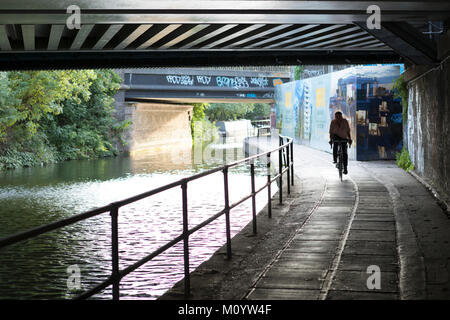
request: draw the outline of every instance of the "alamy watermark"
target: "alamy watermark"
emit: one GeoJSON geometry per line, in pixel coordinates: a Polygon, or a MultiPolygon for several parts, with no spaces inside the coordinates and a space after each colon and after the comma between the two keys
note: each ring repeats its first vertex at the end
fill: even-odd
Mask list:
{"type": "Polygon", "coordinates": [[[375,265],[369,265],[367,269],[366,273],[371,275],[367,278],[366,285],[369,290],[380,290],[381,288],[381,270],[379,266],[375,265]]]}
{"type": "Polygon", "coordinates": [[[81,29],[81,8],[76,5],[72,5],[67,8],[66,12],[71,15],[67,18],[66,23],[66,25],[69,30],[77,29],[81,29]]]}
{"type": "Polygon", "coordinates": [[[375,5],[370,5],[367,9],[367,14],[371,14],[366,21],[367,27],[370,30],[377,29],[381,29],[381,9],[379,6],[375,5]]]}
{"type": "Polygon", "coordinates": [[[67,279],[67,289],[70,291],[77,291],[81,289],[81,271],[78,265],[74,264],[67,267],[67,272],[69,275],[67,279]]]}

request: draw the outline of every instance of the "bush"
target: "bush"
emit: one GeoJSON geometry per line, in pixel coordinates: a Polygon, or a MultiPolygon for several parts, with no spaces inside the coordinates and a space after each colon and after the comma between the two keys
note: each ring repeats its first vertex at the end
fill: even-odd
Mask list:
{"type": "Polygon", "coordinates": [[[413,170],[414,170],[414,166],[412,162],[411,161],[409,154],[406,148],[403,148],[402,151],[397,153],[396,156],[396,162],[398,166],[406,171],[413,170]]]}

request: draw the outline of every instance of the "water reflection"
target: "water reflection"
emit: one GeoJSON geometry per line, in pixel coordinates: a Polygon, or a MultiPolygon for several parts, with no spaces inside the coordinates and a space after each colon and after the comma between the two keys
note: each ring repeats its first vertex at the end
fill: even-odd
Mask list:
{"type": "MultiPolygon", "coordinates": [[[[218,157],[202,157],[201,164],[195,157],[195,151],[183,149],[136,154],[132,157],[122,157],[89,161],[72,161],[45,167],[29,168],[2,173],[0,177],[0,238],[8,235],[92,209],[154,188],[221,164],[223,160],[230,161],[243,157],[241,142],[233,141],[210,146],[208,152],[217,153],[218,157]]],[[[110,236],[110,214],[104,214],[1,250],[0,255],[0,298],[71,298],[74,293],[67,288],[67,267],[78,264],[81,272],[81,284],[83,289],[87,289],[107,278],[111,271],[110,236]]],[[[124,207],[119,212],[120,269],[125,268],[181,233],[181,191],[178,187],[124,207]]],[[[131,299],[155,299],[183,277],[182,244],[179,244],[123,279],[121,283],[121,297],[131,299]]],[[[223,177],[220,172],[188,184],[189,227],[193,227],[213,214],[223,209],[223,177]]],[[[192,236],[190,242],[191,270],[210,257],[225,241],[225,221],[221,218],[192,236]]],[[[230,171],[230,203],[234,202],[250,191],[250,180],[246,166],[241,166],[230,171]]],[[[240,231],[251,219],[251,202],[247,201],[231,212],[232,236],[240,231]]],[[[258,195],[258,211],[264,206],[267,200],[264,192],[258,195]]],[[[110,298],[112,292],[109,288],[94,298],[110,298]]],[[[266,177],[258,176],[256,180],[257,188],[265,183],[266,177]]],[[[257,173],[265,174],[264,164],[257,166],[257,173]]]]}

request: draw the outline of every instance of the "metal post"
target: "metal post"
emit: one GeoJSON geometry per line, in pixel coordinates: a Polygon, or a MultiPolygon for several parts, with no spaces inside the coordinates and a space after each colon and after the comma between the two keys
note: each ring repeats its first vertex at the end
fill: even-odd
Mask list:
{"type": "Polygon", "coordinates": [[[270,218],[272,217],[272,213],[271,196],[271,166],[270,153],[268,153],[267,156],[267,171],[268,195],[268,217],[270,218]]]}
{"type": "Polygon", "coordinates": [[[291,156],[291,183],[293,187],[294,184],[294,162],[293,149],[294,141],[293,138],[290,146],[291,156]]]}
{"type": "Polygon", "coordinates": [[[252,160],[250,165],[251,177],[251,183],[252,203],[252,209],[253,229],[253,234],[256,234],[257,232],[256,210],[256,203],[255,184],[255,172],[254,163],[252,160]]]}
{"type": "Polygon", "coordinates": [[[111,218],[111,237],[112,259],[112,274],[111,276],[113,280],[113,288],[112,292],[113,296],[113,300],[119,300],[120,293],[119,288],[120,284],[119,273],[119,250],[118,245],[119,247],[118,236],[118,206],[113,206],[110,212],[111,218]]]}
{"type": "Polygon", "coordinates": [[[282,174],[282,168],[283,170],[282,161],[282,150],[280,147],[279,152],[279,187],[279,203],[282,204],[282,191],[283,187],[282,174]]]}
{"type": "Polygon", "coordinates": [[[227,251],[227,259],[231,259],[232,254],[231,249],[231,237],[230,218],[229,197],[228,173],[228,167],[223,168],[224,180],[224,191],[225,209],[226,231],[226,237],[227,245],[226,243],[227,251]]]}
{"type": "Polygon", "coordinates": [[[189,252],[189,245],[188,222],[188,214],[187,191],[187,183],[186,181],[181,184],[182,192],[183,218],[183,224],[184,246],[184,272],[185,276],[184,281],[185,297],[188,297],[190,294],[190,275],[189,252]]]}
{"type": "Polygon", "coordinates": [[[290,194],[290,186],[291,182],[290,181],[291,177],[290,170],[291,170],[290,165],[290,147],[289,143],[286,147],[286,153],[287,157],[286,161],[287,169],[287,193],[290,194]]]}

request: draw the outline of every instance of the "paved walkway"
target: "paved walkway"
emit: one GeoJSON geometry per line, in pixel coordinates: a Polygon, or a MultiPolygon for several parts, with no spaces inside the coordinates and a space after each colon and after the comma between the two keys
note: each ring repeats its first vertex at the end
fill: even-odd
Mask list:
{"type": "MultiPolygon", "coordinates": [[[[258,278],[245,298],[252,299],[449,299],[450,222],[427,190],[410,175],[397,167],[393,161],[350,162],[349,173],[342,182],[338,178],[337,170],[332,166],[330,154],[302,146],[294,147],[296,163],[296,173],[302,182],[306,182],[314,177],[323,181],[321,196],[305,221],[258,278]],[[380,270],[379,285],[375,282],[374,270],[380,270]]],[[[303,194],[308,192],[308,185],[302,184],[303,194]]]]}
{"type": "Polygon", "coordinates": [[[366,169],[350,164],[351,173],[341,182],[338,177],[337,171],[331,164],[330,155],[296,145],[296,155],[311,156],[310,161],[296,163],[296,172],[304,182],[312,175],[321,176],[323,181],[321,197],[305,221],[260,277],[246,299],[325,299],[344,298],[397,299],[399,295],[398,277],[399,269],[396,247],[396,232],[393,206],[387,188],[374,178],[367,174],[366,169]],[[377,266],[380,270],[380,289],[370,290],[367,285],[368,274],[366,269],[370,266],[377,266]]]}
{"type": "MultiPolygon", "coordinates": [[[[298,178],[294,192],[286,198],[286,205],[277,209],[283,211],[275,214],[271,221],[260,214],[258,218],[263,227],[256,237],[250,236],[249,231],[244,231],[233,239],[233,260],[224,261],[222,249],[192,274],[193,299],[450,299],[450,221],[429,192],[412,176],[396,166],[394,161],[349,162],[349,173],[342,182],[338,178],[338,173],[332,162],[331,154],[303,146],[294,145],[295,173],[298,178]],[[377,268],[379,274],[372,274],[377,268]],[[379,287],[377,281],[379,275],[379,287]]],[[[180,298],[175,294],[182,288],[181,283],[163,298],[180,298]]],[[[278,207],[274,200],[274,209],[278,207]]]]}

